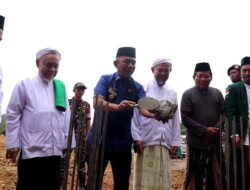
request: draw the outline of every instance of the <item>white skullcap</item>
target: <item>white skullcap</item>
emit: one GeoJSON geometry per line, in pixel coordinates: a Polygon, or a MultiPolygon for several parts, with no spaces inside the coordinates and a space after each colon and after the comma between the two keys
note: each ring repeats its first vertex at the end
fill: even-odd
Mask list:
{"type": "Polygon", "coordinates": [[[170,59],[166,58],[159,58],[154,60],[152,65],[151,68],[153,68],[158,65],[160,64],[164,64],[162,63],[169,65],[170,69],[172,69],[172,61],[170,59]]]}
{"type": "Polygon", "coordinates": [[[50,48],[45,48],[40,50],[39,50],[36,55],[36,58],[37,60],[46,55],[52,53],[53,54],[57,54],[61,59],[61,55],[56,49],[50,48]]]}

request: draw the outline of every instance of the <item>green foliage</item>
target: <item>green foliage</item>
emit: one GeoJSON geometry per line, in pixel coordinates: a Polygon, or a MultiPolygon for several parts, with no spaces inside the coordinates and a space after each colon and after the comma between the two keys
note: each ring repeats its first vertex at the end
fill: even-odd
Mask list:
{"type": "Polygon", "coordinates": [[[182,123],[181,125],[181,135],[186,135],[187,132],[186,128],[182,123]]]}
{"type": "Polygon", "coordinates": [[[5,131],[6,121],[6,114],[3,114],[2,117],[2,119],[0,127],[0,136],[2,133],[3,135],[5,131]]]}

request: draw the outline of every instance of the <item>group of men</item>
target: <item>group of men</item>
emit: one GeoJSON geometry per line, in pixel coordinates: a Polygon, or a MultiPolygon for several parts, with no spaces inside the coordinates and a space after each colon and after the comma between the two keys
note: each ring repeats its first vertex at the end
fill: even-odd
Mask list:
{"type": "Polygon", "coordinates": [[[195,87],[189,89],[183,93],[181,101],[181,113],[182,123],[187,129],[187,142],[188,146],[187,165],[186,176],[183,189],[192,189],[196,190],[201,189],[215,190],[226,189],[249,189],[249,163],[249,117],[250,98],[249,94],[250,76],[250,57],[244,57],[241,61],[241,65],[233,65],[229,67],[227,72],[233,84],[229,85],[226,89],[226,94],[224,100],[222,93],[216,88],[209,87],[212,77],[212,72],[208,63],[200,63],[196,65],[193,78],[195,82],[195,87]],[[222,144],[225,137],[225,149],[223,152],[222,144]],[[223,136],[223,131],[226,132],[223,136]]]}
{"type": "MultiPolygon", "coordinates": [[[[104,110],[108,110],[107,118],[103,120],[107,126],[103,163],[102,167],[99,171],[103,174],[109,161],[112,168],[115,190],[128,190],[131,171],[132,154],[131,149],[133,144],[135,156],[133,190],[146,189],[172,189],[170,163],[170,154],[175,154],[177,149],[180,145],[180,123],[177,93],[166,83],[173,68],[173,62],[167,58],[158,58],[152,63],[151,70],[153,77],[143,86],[132,78],[136,64],[136,50],[132,47],[122,47],[118,49],[114,63],[116,69],[115,73],[101,76],[94,90],[94,98],[93,102],[94,108],[101,105],[104,110]],[[145,104],[140,104],[140,100],[146,100],[145,104]]],[[[62,163],[66,150],[82,147],[78,161],[79,166],[82,170],[79,174],[80,188],[85,189],[84,179],[85,175],[84,170],[86,146],[90,147],[88,154],[91,154],[91,141],[94,132],[90,125],[90,105],[81,99],[86,87],[83,83],[77,83],[74,87],[75,97],[68,101],[64,83],[55,79],[60,63],[61,55],[56,49],[46,48],[37,52],[36,59],[36,65],[39,73],[34,77],[25,79],[19,82],[14,89],[7,110],[6,143],[7,151],[6,156],[14,162],[18,159],[18,173],[17,190],[23,190],[36,189],[59,190],[61,185],[60,171],[62,167],[62,163]],[[74,136],[69,148],[69,139],[70,124],[74,126],[74,136]]],[[[244,148],[244,158],[245,170],[245,179],[249,178],[249,133],[250,77],[250,57],[244,57],[241,63],[241,73],[242,81],[228,86],[225,100],[220,90],[209,86],[212,79],[212,71],[208,62],[202,62],[195,65],[193,77],[195,85],[184,92],[181,99],[180,110],[182,123],[187,129],[187,142],[188,146],[187,167],[184,189],[200,190],[205,189],[209,190],[225,188],[225,175],[220,152],[220,136],[225,116],[230,124],[236,116],[236,125],[230,125],[230,138],[239,150],[244,148]],[[240,130],[241,117],[243,121],[243,134],[240,130]]],[[[249,189],[249,181],[245,180],[245,188],[249,189]]],[[[230,68],[228,75],[232,73],[230,68]]]]}

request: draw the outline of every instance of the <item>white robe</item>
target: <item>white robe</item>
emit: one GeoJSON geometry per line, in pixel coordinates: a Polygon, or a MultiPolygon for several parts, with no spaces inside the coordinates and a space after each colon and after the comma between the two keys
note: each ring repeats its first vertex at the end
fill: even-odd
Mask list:
{"type": "MultiPolygon", "coordinates": [[[[169,149],[173,146],[181,146],[180,137],[180,126],[179,113],[178,108],[173,118],[166,123],[161,122],[151,118],[147,118],[140,115],[138,109],[135,109],[134,114],[132,121],[131,131],[133,139],[137,141],[141,141],[143,147],[142,154],[136,154],[135,158],[134,171],[134,184],[133,186],[134,190],[160,190],[164,189],[167,190],[171,190],[171,177],[170,164],[169,149]]],[[[166,84],[160,88],[157,83],[155,79],[153,79],[144,87],[147,97],[151,97],[158,100],[167,100],[174,104],[178,104],[177,99],[177,95],[175,91],[166,84]]]]}
{"type": "MultiPolygon", "coordinates": [[[[181,146],[180,137],[180,129],[179,108],[174,115],[174,117],[164,124],[160,121],[151,118],[147,118],[139,114],[138,108],[134,112],[134,116],[132,119],[132,123],[131,130],[133,139],[138,141],[142,141],[142,146],[158,145],[162,145],[170,149],[172,146],[181,146]]],[[[167,100],[174,104],[178,104],[176,92],[166,84],[160,88],[154,78],[144,87],[147,97],[151,97],[158,100],[167,100]]]]}
{"type": "Polygon", "coordinates": [[[46,82],[38,75],[32,78],[28,78],[23,80],[16,85],[14,89],[7,109],[6,120],[6,143],[7,149],[19,147],[22,151],[22,158],[25,159],[37,157],[42,157],[56,155],[62,155],[62,149],[66,148],[70,117],[70,109],[66,98],[67,108],[65,112],[57,110],[55,106],[53,81],[46,82]]]}

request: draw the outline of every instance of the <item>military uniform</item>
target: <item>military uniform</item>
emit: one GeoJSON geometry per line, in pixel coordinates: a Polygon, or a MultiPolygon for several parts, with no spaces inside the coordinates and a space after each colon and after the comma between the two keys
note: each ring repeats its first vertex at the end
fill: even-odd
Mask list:
{"type": "MultiPolygon", "coordinates": [[[[85,147],[86,143],[87,127],[86,129],[87,120],[91,119],[90,105],[88,102],[81,100],[83,99],[77,100],[73,97],[72,99],[69,99],[69,103],[73,116],[73,126],[75,135],[76,143],[76,147],[75,151],[77,158],[76,162],[77,162],[79,183],[80,187],[84,187],[85,185],[86,171],[85,167],[86,159],[86,149],[85,147]]],[[[64,173],[65,160],[63,157],[61,167],[61,182],[63,181],[64,173]]]]}

